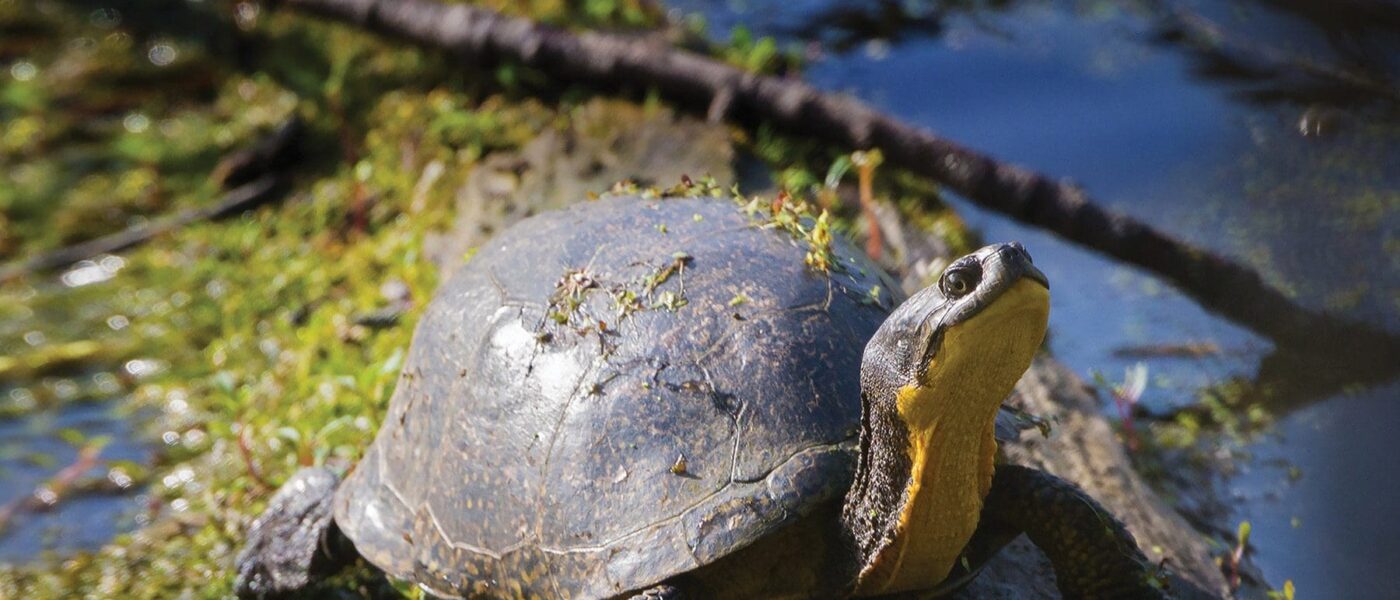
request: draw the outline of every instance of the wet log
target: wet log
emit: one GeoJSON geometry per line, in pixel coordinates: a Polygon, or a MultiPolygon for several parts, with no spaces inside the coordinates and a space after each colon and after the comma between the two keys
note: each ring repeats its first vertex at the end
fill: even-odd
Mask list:
{"type": "Polygon", "coordinates": [[[754,74],[699,54],[675,48],[654,39],[595,32],[573,32],[471,6],[428,0],[282,0],[285,6],[400,38],[453,55],[465,63],[480,65],[509,60],[537,69],[558,80],[612,89],[628,86],[654,89],[682,106],[696,108],[713,118],[726,117],[747,123],[766,122],[793,133],[856,149],[879,148],[891,164],[927,177],[981,205],[1161,276],[1209,310],[1267,337],[1292,351],[1319,357],[1373,379],[1392,376],[1398,368],[1391,357],[1400,355],[1400,335],[1300,306],[1249,267],[1211,251],[1191,245],[1130,216],[1104,207],[1075,185],[994,158],[883,113],[853,98],[821,91],[798,79],[754,74]]]}

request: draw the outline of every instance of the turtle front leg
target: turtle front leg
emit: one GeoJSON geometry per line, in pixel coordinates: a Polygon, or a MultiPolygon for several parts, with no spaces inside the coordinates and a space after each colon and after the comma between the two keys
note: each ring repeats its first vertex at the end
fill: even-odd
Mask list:
{"type": "Polygon", "coordinates": [[[628,600],[685,600],[686,596],[677,586],[668,584],[662,584],[642,591],[630,597],[628,600]]]}
{"type": "Polygon", "coordinates": [[[1012,465],[997,465],[991,489],[985,500],[982,516],[987,525],[1026,533],[1030,540],[1043,551],[1052,563],[1058,588],[1066,599],[1097,599],[1152,600],[1169,598],[1155,568],[1142,553],[1132,535],[1110,512],[1077,486],[1043,471],[1012,465]]]}
{"type": "Polygon", "coordinates": [[[272,496],[266,509],[250,527],[245,545],[236,560],[235,591],[240,598],[302,597],[319,578],[332,574],[353,560],[355,553],[352,546],[335,525],[332,511],[334,492],[340,481],[334,473],[322,466],[300,469],[272,496]]]}

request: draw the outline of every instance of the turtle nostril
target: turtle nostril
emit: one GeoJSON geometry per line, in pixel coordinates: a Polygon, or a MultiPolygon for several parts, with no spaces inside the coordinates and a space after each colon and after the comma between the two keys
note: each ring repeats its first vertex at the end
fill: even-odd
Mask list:
{"type": "Polygon", "coordinates": [[[1020,242],[1012,241],[1006,244],[1013,252],[1018,254],[1028,262],[1033,262],[1032,258],[1028,252],[1020,242]]]}

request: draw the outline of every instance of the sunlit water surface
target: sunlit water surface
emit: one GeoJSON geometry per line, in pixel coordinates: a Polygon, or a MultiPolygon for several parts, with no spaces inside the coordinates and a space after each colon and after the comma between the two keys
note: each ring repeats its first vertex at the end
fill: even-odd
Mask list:
{"type": "Polygon", "coordinates": [[[134,493],[122,493],[120,485],[129,484],[119,468],[114,471],[108,466],[117,461],[148,462],[150,450],[135,429],[136,421],[119,412],[120,400],[79,403],[32,414],[20,419],[0,420],[0,489],[6,502],[28,501],[39,489],[39,497],[56,472],[78,462],[79,448],[68,440],[69,432],[80,432],[89,439],[101,436],[107,439],[101,453],[102,463],[85,470],[80,476],[90,479],[112,477],[117,481],[103,483],[111,487],[110,491],[76,494],[57,502],[52,509],[15,511],[0,539],[0,562],[25,562],[46,551],[62,554],[95,548],[109,541],[116,531],[128,529],[137,523],[143,512],[142,497],[134,493]]]}

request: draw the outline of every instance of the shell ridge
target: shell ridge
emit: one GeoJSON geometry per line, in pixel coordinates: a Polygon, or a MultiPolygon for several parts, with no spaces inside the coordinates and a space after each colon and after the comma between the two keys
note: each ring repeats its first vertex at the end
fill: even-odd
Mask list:
{"type": "Polygon", "coordinates": [[[538,546],[542,552],[554,554],[568,554],[584,552],[596,552],[604,550],[651,529],[656,529],[674,523],[696,507],[729,489],[735,483],[731,480],[715,490],[680,509],[677,514],[640,526],[635,529],[622,533],[607,541],[587,546],[559,547],[551,547],[543,545],[538,546]]]}
{"type": "Polygon", "coordinates": [[[436,515],[431,502],[424,501],[418,509],[425,512],[436,533],[440,539],[450,547],[487,556],[495,560],[501,560],[505,555],[525,547],[529,545],[530,539],[526,538],[499,551],[495,551],[468,543],[455,541],[444,529],[436,515]]]}

